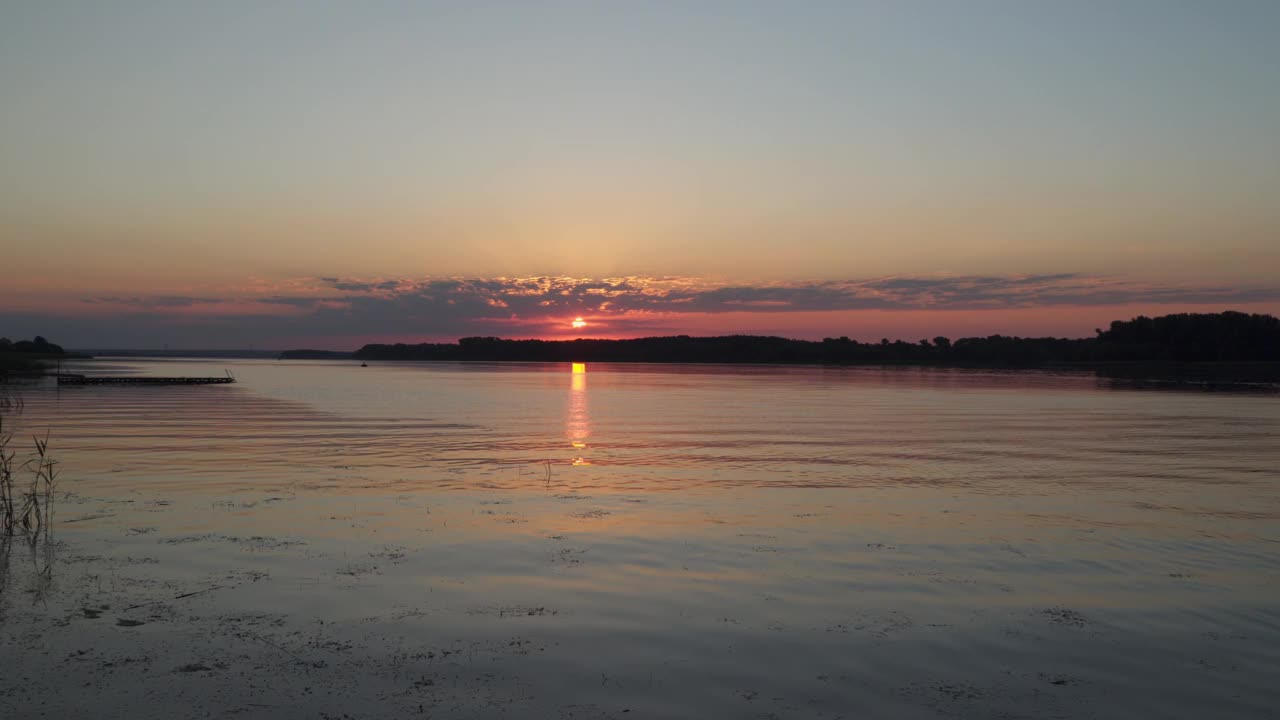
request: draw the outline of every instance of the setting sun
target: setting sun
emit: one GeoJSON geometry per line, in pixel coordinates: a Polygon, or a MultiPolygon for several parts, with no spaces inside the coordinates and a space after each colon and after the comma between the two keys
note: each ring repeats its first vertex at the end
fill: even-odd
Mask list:
{"type": "Polygon", "coordinates": [[[586,323],[581,317],[577,317],[571,322],[571,326],[575,329],[579,329],[585,327],[586,323]]]}

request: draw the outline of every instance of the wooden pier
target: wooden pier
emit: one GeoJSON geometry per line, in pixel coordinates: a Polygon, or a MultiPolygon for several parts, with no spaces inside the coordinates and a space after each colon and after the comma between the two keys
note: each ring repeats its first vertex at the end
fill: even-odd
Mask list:
{"type": "Polygon", "coordinates": [[[197,385],[230,384],[237,381],[228,371],[225,377],[164,377],[142,376],[89,376],[73,374],[57,374],[57,381],[59,385],[197,385]]]}

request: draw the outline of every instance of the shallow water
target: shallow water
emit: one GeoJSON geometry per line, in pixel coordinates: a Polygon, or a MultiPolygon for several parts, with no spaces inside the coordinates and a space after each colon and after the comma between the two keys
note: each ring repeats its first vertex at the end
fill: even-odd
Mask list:
{"type": "Polygon", "coordinates": [[[0,653],[23,660],[0,676],[0,701],[22,717],[684,717],[1269,717],[1280,704],[1280,397],[1117,390],[1085,375],[898,369],[749,368],[616,365],[379,364],[221,361],[95,361],[88,371],[183,375],[236,373],[235,386],[21,388],[24,407],[4,419],[21,437],[49,429],[62,472],[53,543],[10,546],[0,599],[0,653]]]}

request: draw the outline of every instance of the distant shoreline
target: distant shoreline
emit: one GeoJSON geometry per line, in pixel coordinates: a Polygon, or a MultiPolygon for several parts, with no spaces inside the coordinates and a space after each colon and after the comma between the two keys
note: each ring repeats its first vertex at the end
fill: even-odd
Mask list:
{"type": "Polygon", "coordinates": [[[353,352],[311,349],[284,350],[97,349],[59,355],[34,354],[31,349],[62,349],[38,336],[35,341],[11,344],[27,354],[9,353],[10,370],[34,370],[39,363],[62,359],[129,357],[167,359],[177,358],[433,362],[543,362],[716,364],[731,365],[923,367],[990,369],[1035,369],[1087,371],[1118,382],[1152,382],[1182,384],[1245,384],[1280,385],[1280,319],[1270,315],[1226,311],[1218,313],[1180,314],[1116,321],[1087,338],[1024,337],[993,335],[952,340],[942,335],[913,342],[898,341],[861,342],[845,337],[805,340],[753,335],[695,336],[682,335],[620,339],[545,340],[466,336],[454,343],[368,344],[353,352]]]}
{"type": "MultiPolygon", "coordinates": [[[[900,340],[865,343],[843,337],[811,341],[769,336],[738,335],[697,337],[686,335],[615,340],[514,340],[491,337],[464,337],[456,343],[367,344],[349,356],[358,361],[590,362],[847,366],[896,366],[1007,369],[1076,369],[1120,382],[1165,382],[1175,384],[1280,384],[1280,318],[1229,311],[1214,314],[1181,314],[1114,322],[1091,338],[1028,338],[997,335],[952,339],[942,336],[911,343],[900,340]]],[[[338,359],[346,356],[325,351],[301,350],[281,352],[280,359],[326,358],[338,359]]]]}
{"type": "MultiPolygon", "coordinates": [[[[731,363],[850,365],[908,365],[965,367],[1043,367],[1053,365],[1089,365],[1103,363],[1197,363],[1280,362],[1280,318],[1228,311],[1214,314],[1181,314],[1114,322],[1091,338],[1024,337],[996,335],[951,339],[942,335],[913,342],[881,340],[877,343],[863,343],[845,336],[814,341],[770,336],[736,335],[698,337],[686,335],[629,339],[514,340],[491,337],[465,337],[455,343],[367,344],[355,352],[352,359],[427,361],[434,360],[731,363]]],[[[316,351],[282,352],[282,358],[306,357],[316,351]]]]}

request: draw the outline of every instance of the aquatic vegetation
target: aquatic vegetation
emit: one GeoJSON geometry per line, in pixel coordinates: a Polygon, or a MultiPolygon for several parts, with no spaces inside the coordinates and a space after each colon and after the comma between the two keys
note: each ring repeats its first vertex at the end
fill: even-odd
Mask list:
{"type": "Polygon", "coordinates": [[[47,539],[52,525],[53,513],[53,500],[57,477],[56,462],[49,454],[49,436],[47,432],[44,438],[34,437],[35,454],[20,464],[15,464],[17,452],[11,448],[13,436],[3,430],[3,417],[0,417],[0,533],[7,537],[22,533],[34,541],[43,535],[47,539]],[[26,486],[21,488],[14,477],[25,470],[31,471],[26,486]]]}

